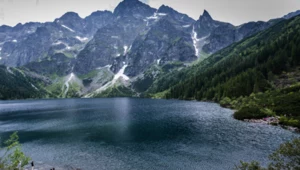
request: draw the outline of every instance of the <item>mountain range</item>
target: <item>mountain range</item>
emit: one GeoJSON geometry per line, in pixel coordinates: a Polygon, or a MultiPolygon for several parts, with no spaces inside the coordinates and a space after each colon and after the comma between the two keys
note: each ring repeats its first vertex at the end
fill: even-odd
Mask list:
{"type": "MultiPolygon", "coordinates": [[[[198,97],[190,95],[186,97],[171,94],[170,88],[183,87],[178,85],[188,78],[196,74],[205,67],[199,66],[210,61],[211,66],[229,55],[226,50],[234,50],[232,46],[243,43],[247,40],[290,20],[299,15],[299,11],[291,13],[281,18],[273,19],[267,22],[251,22],[236,26],[229,23],[214,20],[206,10],[197,20],[179,12],[172,8],[164,5],[156,9],[137,0],[124,0],[115,8],[114,12],[106,11],[97,11],[84,18],[73,12],[69,12],[51,22],[41,23],[32,22],[24,24],[19,24],[14,27],[0,26],[0,65],[0,74],[2,78],[0,82],[0,99],[47,98],[90,97],[113,97],[117,96],[148,97],[162,93],[172,98],[202,99],[202,92],[198,97]]],[[[195,90],[187,93],[197,94],[195,90]]],[[[239,53],[245,53],[241,49],[239,53]]]]}

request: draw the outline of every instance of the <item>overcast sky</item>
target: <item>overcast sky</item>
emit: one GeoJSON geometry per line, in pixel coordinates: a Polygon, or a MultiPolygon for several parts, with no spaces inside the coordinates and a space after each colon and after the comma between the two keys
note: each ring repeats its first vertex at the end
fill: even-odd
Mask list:
{"type": "MultiPolygon", "coordinates": [[[[229,22],[235,25],[239,25],[246,22],[261,20],[266,21],[270,19],[280,17],[286,14],[300,9],[300,0],[142,0],[151,6],[157,8],[163,4],[170,6],[180,12],[185,13],[197,20],[205,8],[210,13],[213,18],[217,20],[229,22]]],[[[23,23],[31,21],[36,21],[40,22],[51,21],[59,17],[68,11],[73,11],[78,13],[82,18],[97,10],[113,10],[121,0],[0,0],[0,25],[6,24],[7,25],[13,26],[19,23],[23,23]]]]}

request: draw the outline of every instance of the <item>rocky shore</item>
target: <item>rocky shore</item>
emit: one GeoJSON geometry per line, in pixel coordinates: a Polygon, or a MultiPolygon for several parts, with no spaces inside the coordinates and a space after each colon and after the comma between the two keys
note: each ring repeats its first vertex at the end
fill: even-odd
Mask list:
{"type": "Polygon", "coordinates": [[[244,119],[245,122],[253,123],[257,123],[271,125],[278,126],[278,125],[288,130],[295,132],[300,132],[300,130],[298,128],[289,126],[280,125],[279,122],[280,117],[278,116],[274,117],[269,117],[261,119],[244,119]]]}

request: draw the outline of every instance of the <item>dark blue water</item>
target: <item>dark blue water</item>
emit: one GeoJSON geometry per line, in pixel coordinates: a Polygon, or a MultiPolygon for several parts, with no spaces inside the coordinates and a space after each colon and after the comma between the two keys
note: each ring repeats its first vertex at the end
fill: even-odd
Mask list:
{"type": "Polygon", "coordinates": [[[0,101],[0,135],[2,139],[15,131],[19,131],[19,135],[23,146],[23,150],[35,160],[54,165],[71,165],[85,170],[116,169],[124,170],[159,169],[169,170],[182,169],[217,169],[231,169],[242,160],[246,161],[257,160],[267,163],[267,156],[271,153],[282,143],[300,135],[282,129],[278,127],[240,122],[232,118],[233,111],[222,108],[218,104],[197,102],[118,98],[110,99],[84,99],[50,100],[14,101],[0,101]]]}

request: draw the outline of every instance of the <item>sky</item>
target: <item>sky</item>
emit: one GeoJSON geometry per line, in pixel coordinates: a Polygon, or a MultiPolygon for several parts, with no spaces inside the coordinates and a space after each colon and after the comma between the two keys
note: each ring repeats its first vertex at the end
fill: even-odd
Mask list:
{"type": "MultiPolygon", "coordinates": [[[[286,14],[300,9],[300,0],[140,0],[155,8],[159,8],[163,4],[167,5],[182,13],[184,13],[197,20],[205,8],[210,13],[213,18],[220,21],[229,22],[235,25],[239,25],[251,21],[266,21],[270,19],[281,17],[286,14]]],[[[73,11],[78,13],[81,17],[85,17],[98,10],[108,10],[113,11],[121,0],[0,0],[0,25],[8,25],[13,26],[19,23],[24,23],[32,21],[35,22],[41,22],[52,21],[56,18],[58,18],[68,11],[73,11]]]]}

